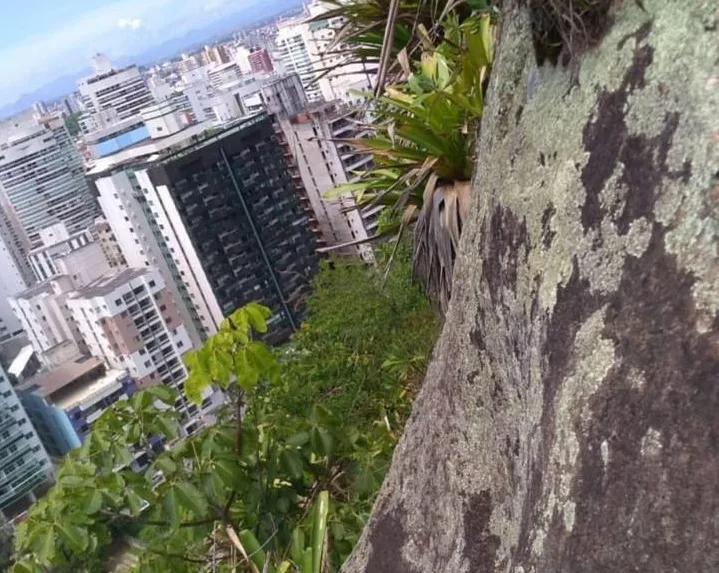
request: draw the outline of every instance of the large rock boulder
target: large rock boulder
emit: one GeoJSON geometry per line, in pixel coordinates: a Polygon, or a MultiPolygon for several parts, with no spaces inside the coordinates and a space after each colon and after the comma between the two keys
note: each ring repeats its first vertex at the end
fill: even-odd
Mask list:
{"type": "Polygon", "coordinates": [[[427,377],[362,540],[343,570],[347,573],[631,572],[719,572],[719,157],[719,6],[715,0],[619,2],[611,10],[611,24],[600,43],[565,68],[536,64],[527,2],[505,0],[500,45],[483,123],[473,204],[455,271],[453,299],[427,377]]]}

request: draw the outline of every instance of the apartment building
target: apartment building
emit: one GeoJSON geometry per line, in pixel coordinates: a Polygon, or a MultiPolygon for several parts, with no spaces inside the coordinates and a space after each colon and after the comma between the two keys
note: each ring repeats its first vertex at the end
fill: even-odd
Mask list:
{"type": "Polygon", "coordinates": [[[216,90],[220,89],[223,85],[237,81],[242,77],[242,72],[238,64],[232,61],[228,61],[227,63],[215,64],[210,67],[208,71],[208,78],[212,87],[216,90]]]}
{"type": "Polygon", "coordinates": [[[212,411],[222,399],[208,389],[201,409],[184,398],[182,387],[188,374],[181,356],[192,348],[192,341],[180,314],[178,306],[159,271],[151,269],[134,269],[130,268],[108,277],[103,277],[73,292],[68,298],[66,303],[92,356],[103,359],[111,368],[126,371],[134,381],[138,389],[158,384],[163,384],[176,389],[180,393],[175,406],[183,416],[183,428],[188,433],[194,432],[201,424],[201,414],[212,411]]]}
{"type": "Polygon", "coordinates": [[[354,199],[351,194],[331,199],[324,197],[326,193],[336,186],[347,182],[353,176],[351,171],[347,170],[334,139],[336,131],[332,130],[344,116],[347,110],[336,103],[309,104],[303,109],[294,113],[278,115],[278,120],[297,163],[301,177],[327,247],[344,254],[357,255],[369,262],[375,261],[372,250],[368,243],[353,244],[358,241],[367,240],[369,236],[363,219],[354,199]]]}
{"type": "Polygon", "coordinates": [[[104,254],[106,260],[111,269],[120,270],[127,268],[127,263],[117,243],[117,240],[107,220],[102,217],[98,217],[91,228],[91,230],[96,237],[104,254]]]}
{"type": "Polygon", "coordinates": [[[18,319],[15,315],[8,299],[26,288],[26,284],[15,259],[12,252],[12,246],[5,242],[0,234],[0,269],[3,269],[0,273],[0,343],[4,342],[22,333],[22,326],[18,319]]]}
{"type": "Polygon", "coordinates": [[[15,391],[0,365],[0,512],[10,517],[27,508],[34,499],[33,491],[44,484],[51,475],[51,465],[50,460],[15,391]]]}
{"type": "Polygon", "coordinates": [[[108,168],[92,174],[101,205],[129,264],[136,267],[154,266],[161,269],[167,283],[173,283],[198,332],[204,337],[216,332],[223,318],[251,300],[261,302],[273,310],[271,340],[284,340],[299,323],[317,262],[314,228],[317,223],[292,157],[272,117],[261,113],[197,141],[178,151],[108,168]]]}
{"type": "Polygon", "coordinates": [[[0,194],[4,195],[4,201],[0,202],[0,208],[12,211],[5,216],[15,220],[14,231],[25,235],[16,246],[21,249],[41,247],[40,230],[59,222],[64,223],[70,233],[76,233],[89,227],[98,213],[97,206],[85,180],[82,158],[74,146],[60,116],[23,116],[8,120],[0,126],[0,194]]]}
{"type": "MultiPolygon", "coordinates": [[[[322,75],[317,82],[318,86],[325,101],[341,101],[347,103],[354,104],[362,102],[364,98],[361,92],[371,91],[373,86],[372,80],[376,66],[362,63],[347,63],[345,56],[338,53],[344,46],[331,47],[336,35],[345,23],[343,17],[334,17],[327,20],[304,22],[303,36],[316,76],[322,75]]],[[[305,5],[309,18],[317,17],[333,7],[320,0],[315,0],[305,5]]]]}
{"type": "Polygon", "coordinates": [[[94,74],[78,81],[78,88],[87,113],[87,118],[83,125],[83,132],[89,133],[135,116],[144,108],[154,103],[154,99],[138,67],[134,65],[116,69],[105,56],[98,54],[93,57],[94,74]]]}
{"type": "Polygon", "coordinates": [[[282,66],[287,73],[298,73],[308,100],[312,102],[323,100],[322,92],[316,80],[317,68],[309,49],[307,40],[308,26],[303,17],[283,21],[278,24],[278,31],[275,41],[277,48],[277,56],[282,66]]]}
{"type": "Polygon", "coordinates": [[[41,282],[9,298],[9,303],[38,358],[45,367],[51,368],[70,360],[74,360],[89,352],[84,339],[67,305],[67,298],[75,287],[70,277],[63,275],[41,282]]]}
{"type": "Polygon", "coordinates": [[[250,50],[247,56],[249,64],[253,73],[273,73],[274,68],[271,57],[266,48],[256,46],[250,50]]]}
{"type": "Polygon", "coordinates": [[[28,253],[28,259],[37,280],[41,282],[54,277],[63,276],[69,277],[74,285],[79,286],[87,283],[102,275],[111,271],[111,267],[99,242],[95,241],[90,229],[87,229],[71,235],[63,223],[59,223],[40,231],[41,239],[43,246],[34,249],[28,253]]]}
{"type": "Polygon", "coordinates": [[[134,381],[124,370],[107,368],[103,361],[95,357],[83,357],[73,361],[69,361],[49,371],[43,372],[16,387],[17,393],[24,408],[48,454],[54,457],[62,457],[74,448],[80,447],[96,421],[108,407],[120,400],[129,398],[136,390],[134,381]]]}

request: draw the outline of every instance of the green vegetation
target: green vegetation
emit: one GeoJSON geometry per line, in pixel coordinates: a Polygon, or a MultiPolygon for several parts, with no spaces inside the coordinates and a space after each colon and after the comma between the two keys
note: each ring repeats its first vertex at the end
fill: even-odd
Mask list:
{"type": "Polygon", "coordinates": [[[81,130],[79,123],[79,119],[83,112],[76,112],[71,114],[64,116],[64,123],[71,137],[75,137],[78,136],[81,130]]]}
{"type": "Polygon", "coordinates": [[[357,173],[355,179],[330,191],[328,197],[352,192],[360,205],[384,205],[390,213],[381,230],[400,239],[407,227],[414,226],[414,274],[445,310],[450,296],[452,270],[460,235],[469,205],[470,185],[475,163],[475,146],[484,105],[484,96],[493,59],[493,12],[485,2],[449,3],[443,6],[417,1],[406,4],[391,0],[388,4],[383,1],[338,3],[335,9],[317,18],[343,16],[345,23],[335,42],[348,62],[371,61],[377,64],[377,86],[374,94],[367,94],[371,110],[368,136],[344,141],[358,153],[372,153],[375,168],[357,173]],[[384,35],[379,34],[380,21],[384,27],[384,35]]]}
{"type": "Polygon", "coordinates": [[[13,553],[13,533],[12,528],[5,520],[0,517],[0,571],[5,571],[10,566],[13,553]]]}
{"type": "Polygon", "coordinates": [[[139,573],[179,572],[324,573],[337,570],[358,538],[405,422],[438,329],[438,321],[419,289],[411,283],[409,254],[400,249],[395,269],[383,289],[376,271],[357,264],[325,263],[310,302],[310,316],[292,343],[272,353],[256,336],[266,331],[267,309],[251,303],[224,321],[220,332],[186,359],[191,373],[184,392],[196,400],[210,383],[224,387],[231,403],[215,425],[190,438],[178,439],[174,392],[162,386],[147,389],[107,411],[96,423],[83,446],[66,457],[51,492],[34,506],[25,522],[17,528],[15,573],[52,571],[72,573],[101,571],[118,547],[124,547],[139,573]],[[140,455],[151,461],[148,471],[133,472],[130,463],[140,455]],[[170,445],[165,452],[156,447],[160,436],[170,445]]]}

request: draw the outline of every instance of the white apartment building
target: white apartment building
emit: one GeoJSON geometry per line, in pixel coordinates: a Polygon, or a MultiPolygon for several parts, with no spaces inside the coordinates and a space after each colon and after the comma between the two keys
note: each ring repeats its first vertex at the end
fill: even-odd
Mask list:
{"type": "Polygon", "coordinates": [[[317,68],[308,47],[308,39],[309,27],[304,18],[287,20],[278,24],[278,33],[275,41],[277,48],[277,55],[286,72],[293,72],[298,74],[308,99],[310,102],[320,101],[323,97],[319,84],[315,81],[317,68]]]}
{"type": "Polygon", "coordinates": [[[263,79],[261,86],[261,93],[264,106],[269,113],[280,115],[294,115],[307,108],[308,102],[307,98],[298,75],[294,73],[288,74],[274,74],[263,79]]]}
{"type": "Polygon", "coordinates": [[[37,284],[10,298],[9,303],[13,311],[21,323],[24,331],[38,358],[43,365],[50,368],[87,353],[88,349],[67,305],[67,297],[75,289],[71,279],[66,276],[59,276],[37,284]]]}
{"type": "Polygon", "coordinates": [[[2,368],[0,367],[0,429],[0,513],[10,518],[25,510],[35,499],[32,492],[47,481],[52,471],[50,460],[24,410],[15,391],[2,368]]]}
{"type": "Polygon", "coordinates": [[[112,270],[100,243],[95,241],[89,229],[71,235],[62,222],[41,231],[43,246],[33,250],[28,255],[28,260],[38,281],[44,281],[50,278],[63,275],[69,277],[75,286],[81,286],[112,270]]]}
{"type": "Polygon", "coordinates": [[[91,229],[94,236],[96,236],[103,252],[106,260],[111,269],[116,270],[121,270],[128,267],[123,254],[118,245],[112,229],[106,219],[99,217],[95,221],[91,229]]]}
{"type": "Polygon", "coordinates": [[[138,67],[133,65],[120,69],[115,69],[103,55],[97,55],[92,59],[95,70],[94,74],[79,81],[78,88],[83,100],[88,116],[93,119],[84,127],[89,131],[93,131],[126,119],[138,114],[140,110],[154,103],[153,97],[138,67]]]}
{"type": "Polygon", "coordinates": [[[0,125],[0,193],[5,198],[0,204],[12,209],[11,215],[17,222],[26,240],[18,241],[32,248],[41,246],[40,230],[59,222],[64,223],[71,234],[89,227],[97,215],[97,206],[85,181],[82,158],[75,148],[60,116],[12,118],[0,125]]]}
{"type": "Polygon", "coordinates": [[[202,266],[195,254],[186,231],[177,211],[169,197],[166,189],[156,188],[150,180],[146,169],[140,164],[132,169],[122,170],[100,176],[94,181],[99,193],[99,201],[130,267],[139,268],[155,267],[172,280],[169,286],[176,297],[184,303],[181,311],[195,344],[199,345],[201,341],[200,333],[213,334],[222,318],[222,313],[214,299],[206,295],[212,291],[201,270],[202,266]]]}
{"type": "MultiPolygon", "coordinates": [[[[360,63],[343,64],[343,56],[336,54],[343,46],[329,48],[337,32],[345,22],[340,16],[323,21],[307,22],[303,30],[303,34],[316,74],[339,66],[336,70],[326,74],[317,82],[323,97],[327,101],[342,101],[348,103],[358,103],[363,100],[363,96],[356,93],[370,91],[372,87],[373,68],[360,63]]],[[[310,17],[315,17],[324,13],[333,8],[320,0],[311,1],[306,7],[310,17]]]]}
{"type": "Polygon", "coordinates": [[[208,76],[210,83],[214,89],[220,89],[225,84],[234,82],[240,79],[242,75],[242,72],[238,64],[234,62],[226,62],[228,63],[214,64],[208,69],[208,76]]]}
{"type": "Polygon", "coordinates": [[[11,305],[8,300],[11,297],[22,291],[26,288],[26,284],[21,274],[15,259],[12,254],[10,246],[0,237],[0,281],[0,342],[3,342],[22,333],[22,325],[14,313],[11,305]]]}
{"type": "MultiPolygon", "coordinates": [[[[162,383],[178,390],[180,395],[175,406],[184,418],[184,430],[191,434],[198,426],[198,408],[183,397],[182,388],[188,374],[181,357],[194,346],[181,316],[180,308],[159,271],[152,269],[127,269],[110,277],[103,277],[69,295],[67,304],[89,349],[91,355],[102,358],[112,368],[126,370],[135,381],[138,389],[162,383]]],[[[208,412],[215,408],[221,398],[209,389],[204,396],[203,410],[208,412]]]]}
{"type": "MultiPolygon", "coordinates": [[[[364,222],[353,198],[350,194],[333,199],[328,199],[323,195],[336,186],[347,182],[352,173],[346,170],[334,140],[333,126],[346,114],[336,103],[321,103],[306,107],[303,111],[290,115],[279,115],[279,122],[295,158],[306,190],[323,236],[329,247],[336,247],[367,239],[368,235],[364,222]]],[[[368,262],[374,261],[373,252],[368,243],[343,248],[339,251],[349,254],[356,254],[368,262]]]]}

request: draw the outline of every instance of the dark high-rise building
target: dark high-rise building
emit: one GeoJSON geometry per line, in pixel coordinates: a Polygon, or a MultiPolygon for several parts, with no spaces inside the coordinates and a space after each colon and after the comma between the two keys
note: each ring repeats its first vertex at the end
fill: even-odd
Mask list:
{"type": "Polygon", "coordinates": [[[208,137],[143,164],[122,168],[96,179],[100,202],[129,266],[153,265],[170,276],[200,335],[211,334],[217,330],[223,318],[250,301],[260,302],[273,310],[270,341],[285,340],[302,319],[306,299],[318,261],[315,236],[316,222],[287,146],[282,140],[272,116],[261,114],[243,120],[208,137]]]}

